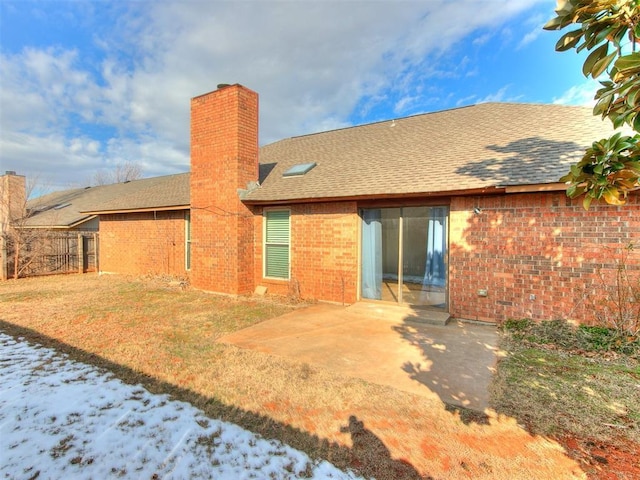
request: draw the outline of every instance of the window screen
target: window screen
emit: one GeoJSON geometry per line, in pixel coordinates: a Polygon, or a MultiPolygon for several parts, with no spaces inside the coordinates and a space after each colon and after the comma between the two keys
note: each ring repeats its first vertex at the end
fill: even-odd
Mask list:
{"type": "Polygon", "coordinates": [[[265,277],[289,279],[289,266],[290,212],[287,210],[280,210],[276,211],[266,211],[265,216],[266,225],[265,230],[265,277]]]}

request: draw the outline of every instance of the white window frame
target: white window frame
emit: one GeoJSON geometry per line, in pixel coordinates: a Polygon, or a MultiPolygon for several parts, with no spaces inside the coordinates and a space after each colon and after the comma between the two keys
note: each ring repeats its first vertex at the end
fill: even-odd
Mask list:
{"type": "Polygon", "coordinates": [[[184,215],[185,223],[185,264],[185,271],[190,271],[192,258],[191,251],[191,246],[192,242],[191,237],[191,214],[190,210],[187,210],[184,215]]]}
{"type": "Polygon", "coordinates": [[[263,210],[263,266],[263,278],[286,281],[290,280],[291,272],[291,210],[286,208],[272,208],[263,210]],[[267,276],[267,247],[270,245],[286,245],[282,242],[267,242],[267,232],[268,214],[274,212],[287,212],[288,216],[288,240],[287,244],[288,250],[288,256],[287,275],[286,277],[267,276]]]}

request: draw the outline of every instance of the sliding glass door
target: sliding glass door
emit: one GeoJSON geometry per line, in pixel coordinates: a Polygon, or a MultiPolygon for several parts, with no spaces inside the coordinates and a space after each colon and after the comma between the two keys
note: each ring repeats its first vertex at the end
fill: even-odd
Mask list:
{"type": "Polygon", "coordinates": [[[447,249],[446,227],[447,215],[447,209],[443,207],[411,207],[402,209],[402,273],[401,282],[402,302],[414,305],[446,308],[446,273],[445,264],[447,249]]]}
{"type": "Polygon", "coordinates": [[[361,274],[362,298],[373,299],[420,306],[447,309],[447,231],[448,207],[404,207],[400,208],[362,209],[362,270],[361,274]]]}
{"type": "Polygon", "coordinates": [[[367,209],[362,211],[362,298],[398,301],[398,265],[400,220],[400,208],[389,208],[387,209],[367,209]]]}

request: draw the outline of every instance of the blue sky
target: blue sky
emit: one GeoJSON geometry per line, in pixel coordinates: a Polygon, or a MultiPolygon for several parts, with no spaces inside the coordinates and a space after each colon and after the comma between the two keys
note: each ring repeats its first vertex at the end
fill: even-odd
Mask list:
{"type": "Polygon", "coordinates": [[[490,101],[509,102],[589,104],[598,85],[581,75],[581,58],[573,52],[556,53],[553,46],[561,34],[540,29],[553,14],[555,0],[297,1],[103,1],[0,1],[0,170],[16,170],[53,189],[89,184],[96,171],[113,169],[126,161],[140,165],[145,176],[179,173],[189,170],[189,99],[215,89],[218,83],[240,83],[260,93],[260,143],[264,144],[292,136],[490,101]]]}

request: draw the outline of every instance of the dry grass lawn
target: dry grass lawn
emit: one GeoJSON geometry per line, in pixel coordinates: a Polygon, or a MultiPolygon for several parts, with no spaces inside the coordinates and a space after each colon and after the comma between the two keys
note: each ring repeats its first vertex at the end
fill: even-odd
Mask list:
{"type": "Polygon", "coordinates": [[[424,478],[454,479],[463,478],[538,478],[584,478],[584,474],[555,441],[526,433],[512,418],[494,415],[463,417],[443,404],[389,388],[346,377],[309,365],[217,343],[215,339],[259,321],[288,312],[297,306],[267,299],[229,298],[186,289],[162,279],[144,279],[115,276],[75,275],[0,282],[0,330],[15,336],[22,336],[60,350],[79,360],[107,368],[127,382],[140,383],[153,392],[168,393],[203,410],[209,416],[231,421],[266,437],[278,439],[317,458],[325,458],[341,468],[354,468],[365,475],[381,479],[424,478]]]}

